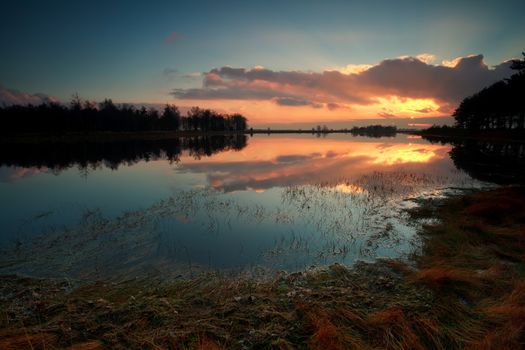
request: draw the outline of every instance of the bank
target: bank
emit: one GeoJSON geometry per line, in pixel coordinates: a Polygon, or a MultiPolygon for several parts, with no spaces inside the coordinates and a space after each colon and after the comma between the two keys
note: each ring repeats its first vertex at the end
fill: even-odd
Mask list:
{"type": "Polygon", "coordinates": [[[358,263],[351,267],[335,265],[320,269],[313,268],[299,273],[277,275],[267,281],[206,275],[189,280],[162,281],[153,279],[127,281],[116,284],[102,282],[76,286],[65,280],[42,280],[17,276],[2,276],[0,280],[0,349],[103,349],[262,349],[266,348],[289,349],[425,349],[429,348],[518,349],[525,345],[525,188],[514,186],[426,202],[411,212],[413,220],[435,219],[422,228],[423,243],[422,250],[407,261],[381,259],[374,263],[358,263]]]}

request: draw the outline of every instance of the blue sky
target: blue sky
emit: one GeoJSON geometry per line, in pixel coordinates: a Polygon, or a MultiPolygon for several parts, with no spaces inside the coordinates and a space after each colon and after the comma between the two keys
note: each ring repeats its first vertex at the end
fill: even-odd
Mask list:
{"type": "Polygon", "coordinates": [[[108,96],[118,101],[141,102],[164,102],[174,100],[170,92],[174,88],[200,87],[203,83],[201,73],[225,66],[250,68],[259,65],[275,71],[292,71],[317,72],[353,64],[376,64],[384,59],[428,53],[435,55],[435,63],[471,54],[483,54],[485,63],[490,66],[519,55],[525,48],[525,1],[362,1],[259,1],[195,2],[161,1],[142,2],[122,1],[48,1],[17,1],[3,4],[0,16],[0,41],[2,45],[2,57],[0,65],[0,86],[30,93],[41,92],[66,100],[75,92],[86,98],[98,100],[108,96]],[[166,42],[171,33],[177,33],[174,40],[166,42]]]}

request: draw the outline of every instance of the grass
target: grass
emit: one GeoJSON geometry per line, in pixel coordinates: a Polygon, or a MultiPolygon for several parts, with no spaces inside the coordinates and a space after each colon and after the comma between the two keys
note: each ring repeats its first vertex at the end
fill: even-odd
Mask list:
{"type": "Polygon", "coordinates": [[[247,348],[304,349],[519,349],[525,346],[525,188],[511,187],[446,199],[436,205],[435,201],[410,212],[414,219],[430,217],[438,219],[438,223],[425,226],[422,233],[424,243],[420,254],[413,256],[410,263],[397,260],[380,260],[375,263],[358,263],[350,268],[338,264],[322,269],[313,269],[298,273],[280,275],[268,280],[229,278],[207,275],[192,279],[166,282],[155,280],[133,280],[116,284],[101,283],[72,287],[61,281],[29,279],[13,276],[3,276],[0,282],[0,349],[102,349],[243,349],[247,348]]]}

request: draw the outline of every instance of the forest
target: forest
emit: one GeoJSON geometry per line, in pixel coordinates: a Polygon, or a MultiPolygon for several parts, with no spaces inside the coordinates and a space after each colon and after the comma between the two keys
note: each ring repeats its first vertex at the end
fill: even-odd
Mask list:
{"type": "Polygon", "coordinates": [[[60,134],[70,132],[98,132],[102,131],[119,132],[174,131],[194,131],[207,132],[212,131],[241,132],[247,129],[247,119],[239,114],[222,114],[212,110],[193,107],[183,116],[176,105],[166,105],[162,111],[152,108],[148,109],[144,107],[138,108],[132,105],[125,104],[117,105],[109,98],[98,104],[82,100],[75,95],[68,106],[53,102],[48,102],[37,105],[14,105],[0,107],[0,119],[2,123],[1,133],[8,134],[38,133],[51,134],[60,134]]]}

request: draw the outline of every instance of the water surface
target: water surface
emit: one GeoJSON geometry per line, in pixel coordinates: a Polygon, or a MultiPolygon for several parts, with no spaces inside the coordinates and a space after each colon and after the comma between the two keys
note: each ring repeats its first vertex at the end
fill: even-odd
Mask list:
{"type": "Polygon", "coordinates": [[[67,145],[26,145],[0,154],[0,250],[0,272],[71,278],[125,278],[142,275],[185,276],[211,270],[227,273],[261,273],[278,270],[292,271],[336,262],[350,264],[358,260],[372,260],[378,257],[404,257],[418,247],[416,228],[401,209],[415,205],[413,199],[423,196],[437,196],[462,188],[472,188],[486,185],[457,168],[449,155],[453,146],[431,143],[415,136],[399,135],[394,138],[371,138],[332,134],[325,137],[310,135],[266,135],[202,138],[174,140],[67,145]]]}

